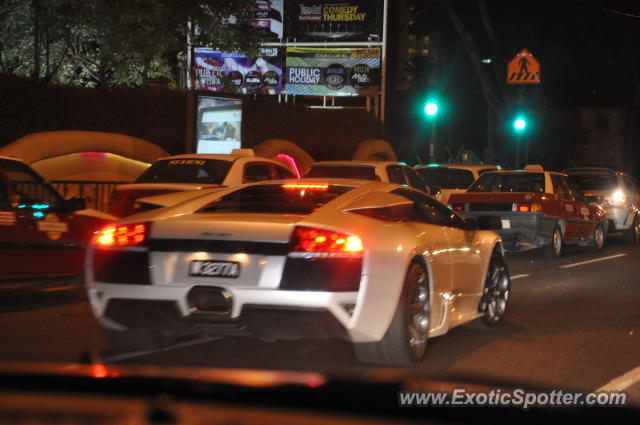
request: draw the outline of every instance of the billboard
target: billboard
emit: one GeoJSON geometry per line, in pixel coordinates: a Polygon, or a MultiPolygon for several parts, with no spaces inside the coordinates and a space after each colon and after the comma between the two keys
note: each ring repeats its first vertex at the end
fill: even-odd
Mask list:
{"type": "Polygon", "coordinates": [[[259,28],[262,32],[262,38],[268,40],[282,40],[284,27],[283,22],[284,13],[283,0],[256,0],[252,9],[253,17],[252,26],[255,28],[259,28]]]}
{"type": "MultiPolygon", "coordinates": [[[[252,18],[251,25],[260,30],[260,38],[264,40],[282,40],[284,27],[284,0],[255,0],[251,9],[252,18]]],[[[226,18],[230,24],[234,24],[238,21],[233,15],[226,18]]]]}
{"type": "Polygon", "coordinates": [[[321,0],[317,1],[301,0],[288,0],[286,12],[287,25],[287,38],[300,42],[315,41],[382,41],[383,4],[382,0],[321,0]]]}
{"type": "Polygon", "coordinates": [[[313,48],[291,47],[287,48],[285,90],[287,94],[325,96],[370,96],[375,95],[379,92],[380,48],[313,48]]]}
{"type": "Polygon", "coordinates": [[[222,52],[207,48],[194,48],[194,70],[195,86],[196,90],[242,94],[257,94],[274,95],[282,92],[283,57],[281,48],[275,47],[265,47],[260,49],[260,55],[255,58],[250,58],[240,53],[232,52],[222,52]]]}
{"type": "Polygon", "coordinates": [[[213,154],[229,154],[233,149],[237,149],[241,147],[242,99],[205,96],[198,96],[197,100],[197,104],[196,149],[196,153],[213,154]]]}

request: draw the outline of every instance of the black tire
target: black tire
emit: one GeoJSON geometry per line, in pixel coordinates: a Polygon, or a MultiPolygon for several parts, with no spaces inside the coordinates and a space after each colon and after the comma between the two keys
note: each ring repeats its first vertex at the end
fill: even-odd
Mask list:
{"type": "Polygon", "coordinates": [[[122,330],[124,331],[103,328],[102,331],[110,346],[114,349],[121,351],[151,350],[161,348],[168,344],[168,338],[164,336],[159,332],[148,329],[122,330]]]}
{"type": "Polygon", "coordinates": [[[424,267],[416,262],[412,262],[407,272],[402,293],[391,323],[382,340],[368,343],[354,343],[354,349],[356,356],[361,362],[394,366],[410,366],[423,358],[425,353],[429,326],[429,314],[430,308],[428,275],[424,267]],[[412,320],[412,307],[416,314],[421,310],[424,319],[420,321],[420,329],[416,329],[416,317],[412,320]],[[423,330],[421,335],[411,335],[410,327],[416,333],[423,330]]]}
{"type": "Polygon", "coordinates": [[[508,309],[509,301],[511,293],[510,278],[508,267],[502,255],[497,252],[493,252],[487,272],[483,295],[480,302],[479,311],[484,313],[482,319],[482,323],[489,327],[494,327],[503,321],[508,309]]]}
{"type": "Polygon", "coordinates": [[[603,223],[599,223],[594,231],[593,240],[593,248],[598,252],[602,252],[605,248],[606,233],[603,223]]]}
{"type": "Polygon", "coordinates": [[[636,216],[632,224],[631,228],[623,232],[623,237],[626,243],[631,244],[640,244],[640,219],[636,216]]]}
{"type": "Polygon", "coordinates": [[[562,235],[562,228],[556,224],[552,237],[549,243],[544,246],[544,256],[548,258],[560,258],[564,253],[564,243],[562,235]]]}

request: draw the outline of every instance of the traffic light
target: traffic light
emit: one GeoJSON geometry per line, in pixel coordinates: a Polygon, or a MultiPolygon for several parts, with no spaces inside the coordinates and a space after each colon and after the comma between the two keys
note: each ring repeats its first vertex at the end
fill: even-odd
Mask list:
{"type": "Polygon", "coordinates": [[[514,121],[513,125],[515,130],[519,132],[520,132],[524,131],[527,125],[526,119],[523,117],[517,117],[514,121]]]}
{"type": "Polygon", "coordinates": [[[430,101],[425,104],[424,111],[427,116],[431,117],[435,116],[438,112],[438,104],[434,101],[430,101]]]}

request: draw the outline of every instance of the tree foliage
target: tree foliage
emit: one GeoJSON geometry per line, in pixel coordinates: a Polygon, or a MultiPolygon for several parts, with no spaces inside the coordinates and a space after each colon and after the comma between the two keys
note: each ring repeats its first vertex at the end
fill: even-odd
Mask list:
{"type": "Polygon", "coordinates": [[[255,52],[258,46],[257,32],[251,28],[250,19],[252,0],[229,0],[222,2],[214,0],[42,0],[3,0],[0,4],[0,72],[26,76],[39,80],[94,87],[126,87],[145,86],[156,77],[176,81],[181,58],[185,58],[188,39],[195,46],[201,45],[232,51],[255,52]]]}

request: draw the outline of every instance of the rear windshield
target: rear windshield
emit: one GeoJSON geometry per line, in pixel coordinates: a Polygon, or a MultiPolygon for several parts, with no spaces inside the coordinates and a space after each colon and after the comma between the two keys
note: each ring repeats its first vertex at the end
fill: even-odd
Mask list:
{"type": "Polygon", "coordinates": [[[338,165],[334,166],[313,166],[304,177],[311,178],[341,178],[350,179],[373,180],[373,181],[377,180],[374,167],[368,166],[341,166],[338,165]]]}
{"type": "Polygon", "coordinates": [[[468,190],[468,192],[525,192],[544,193],[545,183],[545,177],[544,173],[515,173],[493,172],[483,174],[468,190]]]}
{"type": "Polygon", "coordinates": [[[315,188],[308,188],[315,183],[264,185],[251,186],[237,190],[201,208],[198,213],[226,212],[241,213],[286,214],[307,215],[341,195],[354,188],[353,187],[330,185],[319,185],[315,188]]]}
{"type": "Polygon", "coordinates": [[[465,189],[473,183],[474,179],[473,173],[468,170],[456,169],[444,167],[435,167],[431,168],[418,168],[416,169],[426,183],[432,186],[437,186],[443,189],[465,189]]]}
{"type": "Polygon", "coordinates": [[[170,159],[157,161],[142,174],[136,181],[140,183],[198,183],[222,184],[232,164],[230,161],[210,159],[190,158],[181,158],[177,159],[170,159]]]}
{"type": "Polygon", "coordinates": [[[607,174],[597,174],[593,173],[587,174],[572,174],[569,175],[572,181],[574,181],[582,191],[605,191],[614,190],[618,185],[617,177],[615,175],[607,174]]]}

